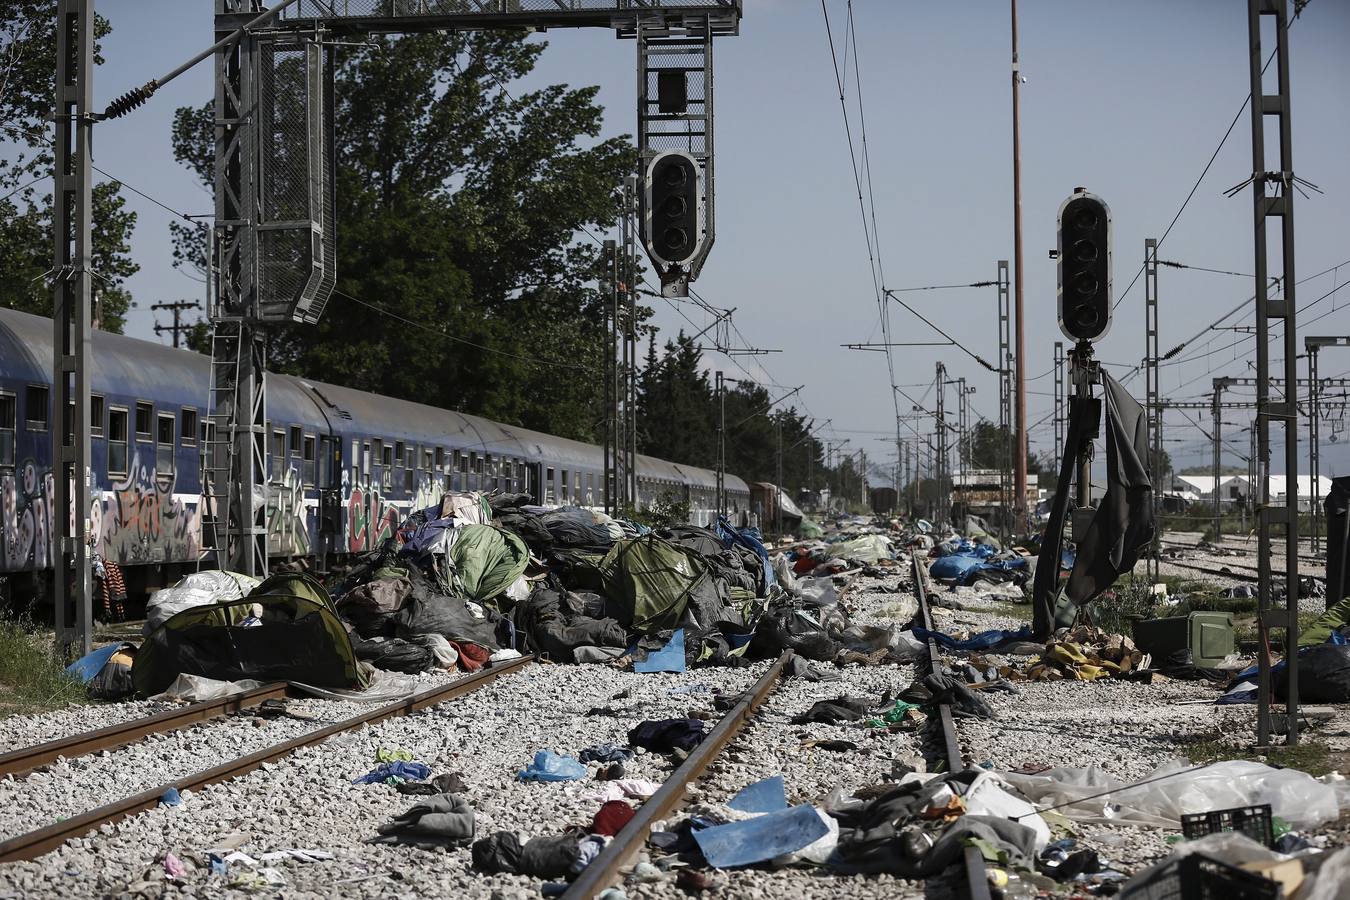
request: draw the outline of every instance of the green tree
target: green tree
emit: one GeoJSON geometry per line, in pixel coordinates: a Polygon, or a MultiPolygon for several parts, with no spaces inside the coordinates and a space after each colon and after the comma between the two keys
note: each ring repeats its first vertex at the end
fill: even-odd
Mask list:
{"type": "MultiPolygon", "coordinates": [[[[338,271],[337,289],[318,326],[277,328],[268,351],[272,368],[490,417],[576,439],[594,440],[603,417],[603,304],[595,288],[600,248],[580,234],[611,227],[617,216],[616,187],[635,162],[626,137],[598,141],[602,117],[593,89],[553,85],[514,96],[505,86],[531,72],[545,45],[502,31],[371,38],[374,46],[345,55],[335,77],[338,271]]],[[[177,111],[172,136],[175,155],[209,185],[212,173],[210,105],[177,111]]],[[[175,256],[180,265],[202,266],[200,234],[180,228],[175,232],[175,256]]]]}
{"type": "MultiPolygon", "coordinates": [[[[55,86],[56,44],[56,5],[50,0],[0,0],[0,135],[7,144],[5,161],[0,162],[0,267],[0,305],[46,316],[53,310],[49,274],[53,257],[52,196],[38,190],[49,185],[52,165],[51,132],[55,86]]],[[[102,329],[121,333],[127,310],[135,304],[123,284],[140,267],[130,258],[130,241],[137,215],[126,210],[120,183],[109,181],[95,184],[92,193],[94,291],[99,295],[102,329]]],[[[112,32],[107,19],[96,17],[96,39],[112,32]]],[[[102,62],[96,44],[95,62],[102,62]]]]}

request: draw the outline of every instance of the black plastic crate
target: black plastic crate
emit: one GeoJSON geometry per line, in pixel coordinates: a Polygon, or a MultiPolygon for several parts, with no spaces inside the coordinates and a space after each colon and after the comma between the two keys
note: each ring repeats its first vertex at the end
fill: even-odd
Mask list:
{"type": "Polygon", "coordinates": [[[1252,806],[1211,811],[1206,813],[1186,814],[1181,817],[1183,836],[1189,840],[1215,833],[1238,832],[1267,847],[1273,846],[1274,841],[1272,809],[1270,803],[1252,806]]]}
{"type": "Polygon", "coordinates": [[[1256,874],[1198,854],[1192,854],[1182,858],[1165,862],[1131,880],[1122,889],[1120,900],[1280,900],[1283,888],[1279,883],[1256,874]]]}

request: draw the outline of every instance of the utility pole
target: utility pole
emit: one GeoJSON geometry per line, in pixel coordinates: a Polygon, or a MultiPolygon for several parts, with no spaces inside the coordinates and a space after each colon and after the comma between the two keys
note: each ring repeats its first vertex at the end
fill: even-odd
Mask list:
{"type": "MultiPolygon", "coordinates": [[[[1321,394],[1318,378],[1319,346],[1307,338],[1305,345],[1308,363],[1309,399],[1309,458],[1311,531],[1311,551],[1316,554],[1320,549],[1320,535],[1321,531],[1319,486],[1320,464],[1319,455],[1320,427],[1320,406],[1321,394]]],[[[1297,491],[1297,484],[1293,484],[1292,490],[1297,491]]]]}
{"type": "MultiPolygon", "coordinates": [[[[53,500],[51,541],[57,642],[66,652],[82,657],[92,650],[93,623],[90,546],[90,330],[92,287],[91,157],[93,120],[89,109],[92,99],[94,63],[94,0],[59,0],[57,11],[53,217],[54,249],[53,278],[53,387],[49,417],[52,439],[53,500]]],[[[39,540],[37,553],[45,554],[47,547],[39,540]]]]}
{"type": "Polygon", "coordinates": [[[606,332],[604,378],[605,421],[604,426],[604,508],[608,515],[618,514],[621,475],[619,469],[621,372],[618,359],[619,351],[619,262],[616,241],[606,240],[602,244],[603,288],[606,295],[605,316],[606,332]]]}
{"type": "MultiPolygon", "coordinates": [[[[623,327],[624,416],[622,420],[623,433],[621,459],[625,485],[620,493],[624,504],[636,508],[638,501],[637,478],[637,312],[638,253],[637,226],[638,192],[636,175],[626,177],[624,188],[624,213],[622,219],[622,294],[625,317],[623,327]]],[[[725,486],[723,485],[722,507],[725,508],[725,486]]]]}
{"type": "Polygon", "coordinates": [[[173,347],[176,349],[180,347],[180,333],[190,330],[192,326],[180,324],[182,312],[189,309],[200,309],[201,305],[194,301],[175,301],[177,302],[152,304],[150,310],[166,310],[171,311],[174,323],[170,326],[163,326],[157,323],[154,326],[154,332],[158,335],[167,331],[172,332],[173,338],[173,347]]]}
{"type": "Polygon", "coordinates": [[[777,472],[776,479],[775,512],[776,518],[775,525],[777,537],[781,537],[783,533],[782,524],[782,497],[785,490],[783,486],[783,451],[782,428],[782,416],[775,416],[776,420],[777,452],[777,472]]]}
{"type": "Polygon", "coordinates": [[[1148,237],[1145,241],[1144,267],[1146,352],[1145,357],[1146,391],[1146,404],[1152,457],[1147,466],[1153,485],[1151,500],[1153,520],[1155,524],[1153,537],[1145,565],[1152,584],[1158,580],[1161,530],[1159,526],[1164,473],[1160,471],[1162,456],[1161,450],[1162,410],[1160,403],[1159,370],[1158,268],[1156,239],[1148,237]]]}
{"type": "Polygon", "coordinates": [[[715,379],[718,408],[716,475],[716,500],[719,517],[726,514],[725,471],[725,396],[724,373],[719,369],[715,374],[715,379]]]}
{"type": "Polygon", "coordinates": [[[1014,498],[1012,480],[1015,467],[1013,449],[1013,369],[1011,307],[1011,291],[1008,260],[998,260],[997,267],[999,338],[999,417],[1000,451],[999,462],[1000,514],[999,518],[1000,538],[1006,547],[1011,544],[1014,498]]]}
{"type": "Polygon", "coordinates": [[[1307,336],[1304,341],[1305,350],[1308,358],[1309,412],[1310,443],[1309,452],[1312,504],[1312,552],[1318,552],[1321,548],[1322,509],[1320,491],[1320,425],[1322,390],[1327,386],[1318,375],[1320,349],[1325,346],[1338,347],[1350,347],[1350,336],[1307,336]]]}
{"type": "Polygon", "coordinates": [[[962,515],[966,515],[968,504],[964,499],[968,497],[967,466],[967,457],[969,450],[968,436],[969,418],[969,404],[968,395],[973,389],[967,387],[966,377],[959,377],[957,381],[959,395],[958,416],[958,468],[963,499],[961,506],[962,515]]]}
{"type": "Polygon", "coordinates": [[[1062,453],[1065,437],[1066,416],[1065,412],[1066,398],[1066,361],[1063,342],[1057,340],[1054,344],[1054,412],[1053,419],[1055,442],[1057,454],[1062,453]]]}
{"type": "Polygon", "coordinates": [[[868,507],[867,486],[867,458],[865,448],[860,451],[861,460],[860,491],[860,502],[864,507],[868,507]]]}
{"type": "Polygon", "coordinates": [[[1222,391],[1231,384],[1229,378],[1214,378],[1213,383],[1212,408],[1212,463],[1213,485],[1212,490],[1214,543],[1222,542],[1222,523],[1220,481],[1221,475],[1222,391]]]}
{"type": "Polygon", "coordinates": [[[949,516],[949,505],[946,490],[946,474],[948,453],[947,448],[947,428],[945,418],[945,389],[946,373],[944,364],[940,360],[936,364],[936,422],[937,444],[937,471],[936,502],[940,511],[934,514],[935,524],[941,524],[949,516]]]}
{"type": "Polygon", "coordinates": [[[1023,270],[1023,249],[1021,217],[1020,116],[1020,66],[1018,50],[1017,0],[1011,0],[1012,78],[1014,219],[1015,309],[1015,345],[1014,349],[1016,410],[1014,492],[1015,534],[1026,525],[1026,495],[1025,488],[1027,467],[1026,405],[1023,270]]]}
{"type": "Polygon", "coordinates": [[[1298,560],[1297,473],[1298,469],[1296,292],[1293,187],[1297,181],[1293,169],[1287,0],[1248,0],[1249,52],[1252,140],[1252,171],[1257,343],[1257,415],[1259,476],[1262,486],[1259,519],[1258,559],[1259,579],[1258,595],[1259,671],[1257,745],[1268,746],[1272,734],[1271,699],[1273,685],[1268,648],[1270,628],[1285,629],[1286,691],[1286,744],[1298,744],[1298,601],[1299,593],[1298,560]],[[1269,494],[1270,428],[1272,420],[1284,428],[1285,474],[1289,485],[1282,509],[1272,507],[1269,494]],[[1282,616],[1272,609],[1273,589],[1271,546],[1277,524],[1283,524],[1285,533],[1285,609],[1282,616]],[[1270,399],[1270,319],[1283,320],[1282,353],[1285,373],[1283,402],[1270,399]],[[1266,94],[1262,76],[1264,54],[1261,40],[1262,16],[1273,16],[1277,58],[1278,94],[1266,94]],[[1281,226],[1277,247],[1282,264],[1283,297],[1269,298],[1267,219],[1278,216],[1281,226]],[[1277,170],[1267,170],[1265,131],[1267,117],[1276,117],[1279,131],[1277,170]]]}

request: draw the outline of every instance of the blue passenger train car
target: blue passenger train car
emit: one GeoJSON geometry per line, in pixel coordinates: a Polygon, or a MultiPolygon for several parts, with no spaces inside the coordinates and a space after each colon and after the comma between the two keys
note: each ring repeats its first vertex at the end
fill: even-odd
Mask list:
{"type": "MultiPolygon", "coordinates": [[[[349,555],[379,546],[411,510],[434,504],[445,489],[528,493],[540,505],[603,505],[603,453],[600,447],[437,408],[292,376],[268,374],[268,548],[270,558],[307,559],[320,572],[349,555]]],[[[132,595],[175,581],[188,571],[215,564],[202,548],[201,453],[208,439],[210,360],[202,355],[120,335],[94,332],[91,357],[91,530],[98,554],[122,566],[132,595]]],[[[51,470],[52,320],[0,308],[0,597],[46,596],[52,557],[53,486],[51,470]]],[[[638,504],[646,509],[664,494],[689,504],[693,521],[710,525],[716,515],[715,472],[639,455],[638,504]]],[[[749,521],[750,490],[742,478],[725,476],[730,515],[741,524],[749,521]]]]}

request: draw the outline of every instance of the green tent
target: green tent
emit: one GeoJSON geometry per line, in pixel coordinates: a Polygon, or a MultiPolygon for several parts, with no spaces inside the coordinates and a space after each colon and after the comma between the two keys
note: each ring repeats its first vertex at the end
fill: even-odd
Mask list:
{"type": "Polygon", "coordinates": [[[523,541],[514,533],[493,525],[464,525],[449,550],[449,558],[454,568],[454,581],[468,599],[483,602],[502,594],[525,570],[529,562],[528,551],[523,541]]]}
{"type": "Polygon", "coordinates": [[[189,608],[173,616],[151,633],[136,655],[132,676],[136,691],[144,697],[164,691],[179,673],[187,673],[220,680],[298,681],[322,687],[356,689],[365,688],[367,682],[355,656],[346,630],[338,618],[327,594],[311,577],[282,575],[263,583],[250,597],[218,604],[189,608]],[[255,604],[262,608],[259,623],[244,625],[255,604]],[[302,596],[258,592],[285,588],[293,589],[302,596]]]}
{"type": "Polygon", "coordinates": [[[662,539],[653,534],[618,541],[600,563],[607,609],[624,627],[645,634],[671,629],[677,626],[691,600],[700,605],[705,593],[716,603],[716,590],[706,563],[697,551],[662,539]]]}

